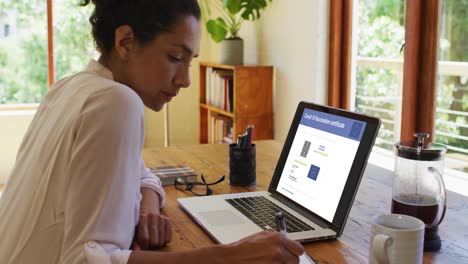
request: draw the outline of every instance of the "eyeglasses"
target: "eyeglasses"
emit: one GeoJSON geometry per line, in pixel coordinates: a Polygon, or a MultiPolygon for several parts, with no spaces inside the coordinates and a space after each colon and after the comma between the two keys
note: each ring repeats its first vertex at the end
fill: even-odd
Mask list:
{"type": "Polygon", "coordinates": [[[210,195],[214,192],[208,186],[217,184],[223,181],[224,181],[225,177],[224,175],[221,177],[216,181],[212,183],[207,183],[203,175],[204,174],[201,174],[201,178],[203,182],[190,182],[185,179],[180,177],[175,180],[174,185],[178,190],[185,191],[189,191],[199,196],[205,196],[210,195]]]}

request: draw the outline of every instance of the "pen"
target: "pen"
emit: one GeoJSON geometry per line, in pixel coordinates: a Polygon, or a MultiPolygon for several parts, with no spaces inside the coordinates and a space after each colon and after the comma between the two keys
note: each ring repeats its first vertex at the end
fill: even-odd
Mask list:
{"type": "Polygon", "coordinates": [[[253,125],[248,125],[247,130],[247,137],[245,147],[251,147],[252,139],[253,133],[252,135],[253,129],[253,125]]]}
{"type": "Polygon", "coordinates": [[[251,148],[253,139],[254,131],[254,125],[251,125],[250,128],[249,144],[249,148],[250,146],[251,148]]]}
{"type": "Polygon", "coordinates": [[[284,215],[280,210],[278,213],[277,211],[275,218],[278,231],[279,232],[283,235],[285,236],[287,235],[286,226],[284,215]]]}
{"type": "MultiPolygon", "coordinates": [[[[277,211],[275,218],[278,231],[280,234],[286,237],[287,233],[286,229],[286,225],[284,215],[280,210],[278,213],[277,211]]],[[[317,263],[305,252],[299,257],[300,259],[300,263],[308,263],[312,264],[317,263]]]]}
{"type": "Polygon", "coordinates": [[[248,141],[247,136],[247,132],[242,135],[241,147],[243,148],[247,147],[247,139],[248,141]]]}

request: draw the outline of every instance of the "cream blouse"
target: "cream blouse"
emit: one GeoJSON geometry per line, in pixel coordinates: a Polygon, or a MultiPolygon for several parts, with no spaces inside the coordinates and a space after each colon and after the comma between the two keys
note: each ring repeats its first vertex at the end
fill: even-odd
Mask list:
{"type": "Polygon", "coordinates": [[[161,207],[164,202],[164,192],[158,178],[154,177],[144,166],[141,156],[144,139],[144,109],[142,101],[132,89],[113,80],[112,72],[92,59],[84,71],[58,81],[44,98],[23,140],[13,169],[0,200],[0,263],[8,264],[27,263],[126,263],[130,253],[129,249],[138,219],[141,196],[139,187],[150,187],[161,196],[161,207]]]}

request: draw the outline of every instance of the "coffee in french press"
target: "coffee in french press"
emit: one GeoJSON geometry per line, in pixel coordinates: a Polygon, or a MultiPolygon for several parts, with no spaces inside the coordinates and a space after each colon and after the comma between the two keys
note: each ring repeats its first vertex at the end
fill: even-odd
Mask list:
{"type": "Polygon", "coordinates": [[[446,207],[446,191],[444,182],[442,176],[444,165],[444,156],[447,150],[445,146],[439,144],[429,143],[425,148],[424,139],[430,136],[426,133],[415,133],[417,140],[413,142],[408,142],[400,141],[394,144],[394,151],[396,155],[393,185],[392,208],[392,213],[403,214],[417,217],[425,223],[425,230],[424,251],[438,251],[441,247],[441,242],[438,232],[438,227],[444,218],[446,207]]]}

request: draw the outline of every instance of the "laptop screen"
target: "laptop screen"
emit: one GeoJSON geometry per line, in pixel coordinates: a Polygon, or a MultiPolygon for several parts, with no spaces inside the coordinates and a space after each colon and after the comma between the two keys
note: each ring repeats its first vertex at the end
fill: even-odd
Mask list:
{"type": "Polygon", "coordinates": [[[305,108],[301,118],[277,186],[276,191],[325,219],[332,222],[336,212],[362,137],[367,123],[344,117],[305,108]]]}

